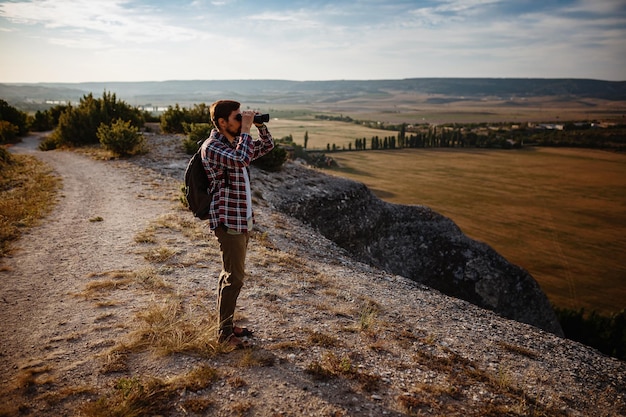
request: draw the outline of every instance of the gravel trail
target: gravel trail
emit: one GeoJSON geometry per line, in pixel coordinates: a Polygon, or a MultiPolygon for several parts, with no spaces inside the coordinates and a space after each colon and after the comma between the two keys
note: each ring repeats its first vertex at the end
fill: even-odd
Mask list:
{"type": "Polygon", "coordinates": [[[38,151],[39,136],[30,136],[21,143],[11,148],[12,152],[32,155],[52,167],[63,182],[59,200],[51,214],[18,241],[13,255],[3,261],[4,271],[0,273],[0,315],[2,322],[0,329],[0,345],[2,384],[8,383],[19,370],[37,369],[44,363],[52,362],[67,372],[78,372],[85,378],[97,375],[89,361],[94,345],[108,339],[106,333],[113,337],[117,329],[105,326],[105,312],[89,307],[83,297],[76,295],[84,290],[89,277],[111,271],[135,269],[146,261],[132,250],[133,239],[137,232],[144,229],[150,220],[170,209],[171,203],[149,197],[154,178],[144,177],[140,169],[122,161],[98,161],[74,152],[62,151],[38,151]]]}

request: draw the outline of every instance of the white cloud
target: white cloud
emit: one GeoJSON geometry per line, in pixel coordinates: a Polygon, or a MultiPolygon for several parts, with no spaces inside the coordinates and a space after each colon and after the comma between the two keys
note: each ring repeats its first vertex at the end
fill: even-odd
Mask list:
{"type": "Polygon", "coordinates": [[[65,43],[69,45],[74,44],[78,45],[82,43],[72,38],[76,30],[81,30],[118,41],[143,43],[148,33],[150,41],[156,42],[163,40],[186,40],[197,38],[200,34],[183,26],[169,24],[165,19],[156,14],[151,14],[146,10],[125,7],[131,2],[123,0],[41,0],[29,2],[14,2],[0,4],[0,11],[1,15],[12,22],[30,25],[40,25],[46,30],[58,30],[56,43],[60,43],[59,34],[64,34],[68,38],[65,43]]]}

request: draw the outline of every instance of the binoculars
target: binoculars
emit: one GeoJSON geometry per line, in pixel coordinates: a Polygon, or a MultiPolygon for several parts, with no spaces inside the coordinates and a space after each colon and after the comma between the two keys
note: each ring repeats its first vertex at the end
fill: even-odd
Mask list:
{"type": "MultiPolygon", "coordinates": [[[[259,124],[269,122],[270,118],[270,114],[256,114],[254,117],[254,123],[259,124]]],[[[239,122],[240,121],[242,120],[242,116],[241,114],[237,114],[236,118],[239,122]]]]}

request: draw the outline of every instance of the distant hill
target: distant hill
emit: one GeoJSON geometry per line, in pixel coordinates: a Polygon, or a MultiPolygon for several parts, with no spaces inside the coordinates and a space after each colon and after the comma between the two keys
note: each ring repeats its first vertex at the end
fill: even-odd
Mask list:
{"type": "Polygon", "coordinates": [[[497,97],[501,98],[554,96],[564,99],[592,98],[610,100],[626,100],[626,81],[608,81],[585,79],[457,78],[412,78],[396,80],[345,80],[323,81],[255,80],[176,80],[157,82],[115,82],[0,84],[0,97],[11,103],[41,103],[47,100],[62,100],[76,102],[84,95],[90,92],[99,97],[105,91],[111,92],[133,105],[179,103],[183,105],[191,103],[209,103],[219,98],[229,97],[252,103],[331,103],[356,98],[384,98],[398,92],[444,96],[467,99],[472,98],[497,97]]]}

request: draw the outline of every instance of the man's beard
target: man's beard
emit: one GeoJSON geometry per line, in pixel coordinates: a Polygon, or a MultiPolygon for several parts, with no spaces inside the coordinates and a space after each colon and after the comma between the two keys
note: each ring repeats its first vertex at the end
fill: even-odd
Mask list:
{"type": "Polygon", "coordinates": [[[235,136],[235,137],[240,136],[241,132],[241,127],[240,127],[235,131],[233,131],[229,129],[227,131],[230,135],[235,136]]]}

